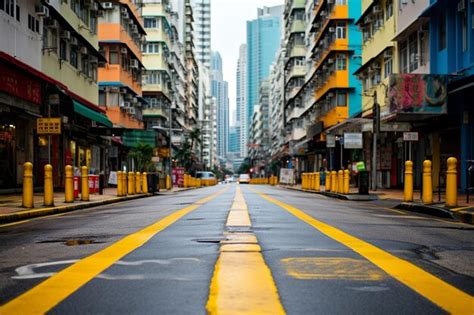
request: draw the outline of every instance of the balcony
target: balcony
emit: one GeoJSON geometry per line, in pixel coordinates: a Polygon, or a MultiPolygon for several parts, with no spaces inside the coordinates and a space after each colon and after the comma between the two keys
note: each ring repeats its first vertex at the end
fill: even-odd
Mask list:
{"type": "Polygon", "coordinates": [[[294,20],[291,26],[290,32],[293,33],[304,33],[305,31],[305,22],[302,20],[294,20]]]}
{"type": "Polygon", "coordinates": [[[117,23],[100,23],[98,27],[98,34],[99,42],[116,42],[118,41],[127,45],[132,52],[137,58],[141,61],[142,55],[140,48],[134,40],[130,37],[129,33],[122,29],[121,25],[117,23]]]}
{"type": "Polygon", "coordinates": [[[331,73],[321,87],[317,88],[316,87],[315,93],[316,97],[316,101],[319,101],[321,98],[323,96],[330,90],[334,88],[348,88],[349,86],[348,71],[346,70],[342,70],[344,71],[335,71],[331,73]]]}
{"type": "Polygon", "coordinates": [[[164,106],[158,106],[156,107],[143,109],[142,112],[143,117],[145,118],[158,117],[162,117],[166,119],[167,121],[168,117],[168,108],[164,106]]]}
{"type": "Polygon", "coordinates": [[[295,127],[297,128],[292,128],[291,131],[286,134],[285,138],[285,142],[287,142],[299,140],[306,136],[306,130],[302,127],[295,127]]]}
{"type": "Polygon", "coordinates": [[[291,48],[289,56],[290,58],[293,57],[305,57],[306,53],[306,49],[304,45],[296,45],[291,48]]]}
{"type": "Polygon", "coordinates": [[[304,108],[302,107],[293,107],[286,119],[287,119],[288,122],[292,121],[292,120],[300,118],[301,116],[304,112],[304,108]]]}
{"type": "Polygon", "coordinates": [[[287,82],[293,78],[296,77],[304,77],[305,75],[305,66],[299,65],[294,65],[289,72],[286,78],[287,80],[287,82]]]}
{"type": "Polygon", "coordinates": [[[124,69],[118,64],[106,64],[106,67],[102,67],[98,68],[98,82],[120,82],[125,85],[129,87],[137,94],[141,94],[142,90],[141,82],[134,80],[132,74],[124,69]]]}
{"type": "Polygon", "coordinates": [[[295,9],[304,9],[305,7],[306,1],[304,0],[295,0],[291,1],[288,1],[287,7],[285,9],[285,16],[287,16],[291,14],[295,9]]]}
{"type": "Polygon", "coordinates": [[[112,122],[115,127],[119,127],[131,129],[143,129],[143,122],[134,117],[124,110],[118,106],[107,106],[106,113],[108,117],[112,122]]]}
{"type": "Polygon", "coordinates": [[[335,106],[332,108],[320,117],[320,121],[322,122],[325,129],[326,129],[337,124],[342,122],[346,119],[348,118],[348,106],[335,106]]]}

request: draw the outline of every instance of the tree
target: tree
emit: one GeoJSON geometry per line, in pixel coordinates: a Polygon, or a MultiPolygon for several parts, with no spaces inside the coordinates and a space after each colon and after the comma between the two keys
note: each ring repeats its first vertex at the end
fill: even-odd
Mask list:
{"type": "Polygon", "coordinates": [[[127,157],[134,160],[136,164],[136,170],[141,172],[148,171],[153,171],[153,164],[152,160],[153,152],[153,147],[148,144],[138,143],[136,147],[131,149],[127,157]]]}
{"type": "Polygon", "coordinates": [[[194,128],[189,134],[189,138],[191,141],[191,150],[195,151],[194,150],[194,144],[197,143],[201,143],[201,130],[197,128],[194,128]]]}
{"type": "Polygon", "coordinates": [[[239,175],[240,174],[244,174],[249,173],[250,169],[250,162],[248,158],[245,158],[245,159],[240,166],[238,170],[239,175]]]}

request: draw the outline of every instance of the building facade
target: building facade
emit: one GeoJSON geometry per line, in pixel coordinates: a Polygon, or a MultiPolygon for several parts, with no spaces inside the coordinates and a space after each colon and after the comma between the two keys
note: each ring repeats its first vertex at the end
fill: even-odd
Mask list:
{"type": "Polygon", "coordinates": [[[280,44],[281,29],[283,6],[276,6],[272,7],[267,7],[259,8],[257,14],[257,19],[249,21],[247,21],[247,56],[246,85],[247,121],[250,122],[253,115],[253,107],[258,103],[260,82],[264,79],[268,78],[269,72],[269,68],[273,61],[276,52],[280,44]]]}
{"type": "Polygon", "coordinates": [[[208,68],[210,68],[211,58],[211,0],[193,0],[192,3],[194,14],[195,25],[195,29],[194,36],[195,34],[196,54],[196,59],[203,65],[208,68]]]}
{"type": "Polygon", "coordinates": [[[249,127],[247,111],[248,110],[246,98],[247,96],[247,87],[246,83],[247,77],[247,48],[246,44],[242,44],[239,48],[239,57],[237,62],[236,77],[236,120],[237,124],[239,141],[239,145],[240,157],[246,157],[248,153],[247,142],[248,144],[248,131],[249,127]]]}
{"type": "Polygon", "coordinates": [[[223,80],[222,63],[222,58],[218,52],[212,52],[211,63],[211,94],[216,100],[217,122],[217,155],[221,158],[225,158],[227,154],[228,150],[229,117],[228,82],[223,80]]]}

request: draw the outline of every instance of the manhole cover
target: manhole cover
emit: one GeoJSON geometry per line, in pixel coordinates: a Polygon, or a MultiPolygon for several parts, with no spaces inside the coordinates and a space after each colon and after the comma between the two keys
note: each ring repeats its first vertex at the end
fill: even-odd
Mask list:
{"type": "Polygon", "coordinates": [[[36,242],[36,243],[40,244],[53,243],[62,243],[67,246],[87,245],[92,244],[97,244],[104,243],[104,241],[99,241],[94,238],[80,237],[78,238],[68,238],[56,239],[44,240],[36,242]]]}
{"type": "Polygon", "coordinates": [[[207,243],[218,244],[222,241],[227,239],[225,238],[207,238],[205,239],[196,239],[193,241],[200,243],[207,243]]]}

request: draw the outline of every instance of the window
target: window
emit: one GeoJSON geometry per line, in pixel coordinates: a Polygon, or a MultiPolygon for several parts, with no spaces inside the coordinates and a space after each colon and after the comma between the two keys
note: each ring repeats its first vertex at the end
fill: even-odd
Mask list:
{"type": "Polygon", "coordinates": [[[347,106],[347,93],[344,91],[338,91],[337,94],[337,101],[336,99],[337,104],[335,105],[340,106],[347,106]]]}
{"type": "Polygon", "coordinates": [[[20,21],[20,9],[19,5],[16,5],[16,19],[19,23],[20,21]]]}
{"type": "Polygon", "coordinates": [[[159,43],[157,42],[149,42],[145,44],[144,44],[142,49],[143,51],[143,53],[159,53],[159,43]]]}
{"type": "Polygon", "coordinates": [[[69,60],[70,64],[76,68],[77,68],[78,64],[78,60],[77,49],[75,46],[70,46],[70,58],[69,60]]]}
{"type": "Polygon", "coordinates": [[[151,18],[149,17],[145,17],[144,20],[144,27],[147,28],[157,28],[158,26],[157,19],[155,17],[151,18]]]}
{"type": "Polygon", "coordinates": [[[392,74],[393,61],[391,57],[390,58],[386,58],[384,62],[384,76],[385,78],[392,74]]]}
{"type": "Polygon", "coordinates": [[[388,20],[391,16],[392,18],[393,12],[393,0],[386,0],[385,18],[385,20],[388,20]]]}
{"type": "Polygon", "coordinates": [[[400,48],[399,46],[400,52],[400,72],[403,73],[408,73],[408,48],[407,43],[408,42],[404,41],[400,43],[400,48]]]}
{"type": "Polygon", "coordinates": [[[88,75],[89,75],[89,61],[87,55],[82,55],[81,58],[81,70],[83,74],[88,75]]]}
{"type": "Polygon", "coordinates": [[[439,17],[438,30],[438,50],[442,50],[446,48],[446,16],[442,15],[439,17]]]}
{"type": "Polygon", "coordinates": [[[119,64],[119,60],[118,51],[116,50],[110,50],[109,53],[109,64],[119,64]]]}
{"type": "Polygon", "coordinates": [[[336,38],[338,39],[342,39],[346,38],[346,24],[343,22],[338,22],[336,25],[336,38]]]}
{"type": "Polygon", "coordinates": [[[347,2],[347,0],[336,0],[336,5],[345,5],[347,2]]]}
{"type": "MultiPolygon", "coordinates": [[[[462,48],[463,52],[466,52],[467,50],[467,41],[468,43],[467,36],[467,26],[468,28],[467,21],[467,16],[466,11],[464,11],[461,13],[462,31],[462,48]]],[[[474,17],[473,20],[474,22],[474,17]]]]}
{"type": "Polygon", "coordinates": [[[106,95],[105,91],[99,91],[99,106],[106,106],[106,95]]]}
{"type": "Polygon", "coordinates": [[[336,70],[346,70],[346,66],[347,62],[346,59],[346,55],[344,54],[337,54],[336,59],[336,70]]]}
{"type": "Polygon", "coordinates": [[[418,67],[418,50],[417,33],[415,32],[410,35],[408,40],[409,58],[409,71],[411,72],[415,71],[418,67]]]}
{"type": "Polygon", "coordinates": [[[39,32],[39,22],[36,18],[29,14],[28,15],[28,27],[31,31],[40,33],[39,32]]]}
{"type": "Polygon", "coordinates": [[[67,44],[65,40],[63,39],[61,39],[60,42],[60,47],[59,55],[61,60],[67,60],[67,44]]]}

